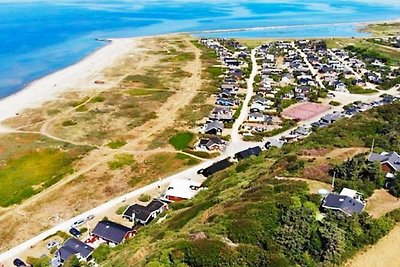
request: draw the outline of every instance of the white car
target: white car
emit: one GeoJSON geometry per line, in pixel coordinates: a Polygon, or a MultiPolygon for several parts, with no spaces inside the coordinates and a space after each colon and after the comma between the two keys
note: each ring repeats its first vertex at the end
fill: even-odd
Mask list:
{"type": "Polygon", "coordinates": [[[95,218],[95,215],[91,214],[87,216],[86,221],[89,221],[95,218]]]}
{"type": "Polygon", "coordinates": [[[71,228],[77,228],[85,223],[86,221],[85,219],[81,219],[76,221],[71,225],[71,228]]]}
{"type": "Polygon", "coordinates": [[[61,244],[60,243],[56,241],[52,241],[47,244],[47,249],[49,249],[49,250],[53,248],[53,247],[57,247],[61,244]]]}

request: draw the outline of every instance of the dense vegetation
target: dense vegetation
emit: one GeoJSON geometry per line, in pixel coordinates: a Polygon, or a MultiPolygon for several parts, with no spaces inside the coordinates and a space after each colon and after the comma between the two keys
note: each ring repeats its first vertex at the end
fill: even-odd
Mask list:
{"type": "Polygon", "coordinates": [[[380,219],[373,219],[366,214],[356,215],[349,217],[340,213],[328,213],[325,218],[320,219],[318,208],[320,201],[320,196],[308,194],[306,183],[287,180],[278,180],[271,177],[263,170],[272,163],[261,157],[244,161],[231,169],[216,176],[206,182],[208,190],[201,192],[195,200],[171,205],[168,218],[164,223],[150,225],[147,229],[143,228],[135,238],[122,246],[107,252],[108,260],[101,259],[104,266],[135,266],[166,266],[292,266],[296,265],[303,266],[329,265],[342,263],[365,245],[374,243],[391,229],[399,217],[397,212],[380,219]],[[144,258],[135,258],[145,244],[150,253],[144,258]]]}
{"type": "Polygon", "coordinates": [[[366,155],[360,154],[353,158],[346,161],[342,164],[337,165],[333,168],[332,173],[336,178],[336,182],[335,186],[338,191],[345,187],[354,189],[364,194],[364,196],[370,196],[376,188],[380,188],[383,187],[385,181],[384,174],[381,169],[380,164],[376,162],[374,163],[370,163],[366,162],[366,155]]]}
{"type": "MultiPolygon", "coordinates": [[[[375,220],[366,213],[358,215],[347,216],[339,212],[326,212],[322,217],[319,210],[320,196],[309,193],[307,183],[289,179],[275,179],[276,171],[284,171],[292,175],[301,175],[303,170],[310,162],[302,157],[304,151],[312,149],[322,149],[338,147],[370,146],[375,138],[376,150],[399,150],[400,112],[400,103],[377,108],[351,118],[340,121],[331,126],[317,131],[303,141],[265,152],[261,156],[244,160],[225,171],[219,173],[206,180],[204,184],[208,189],[201,191],[193,200],[171,204],[165,220],[161,223],[154,223],[140,229],[137,236],[126,243],[110,250],[101,248],[94,253],[102,266],[297,266],[334,266],[342,264],[365,246],[373,244],[389,232],[400,219],[400,211],[395,211],[375,220]]],[[[347,186],[358,189],[367,194],[383,185],[383,176],[378,165],[365,163],[365,155],[359,155],[354,158],[334,166],[326,172],[336,173],[338,187],[347,186]]]]}

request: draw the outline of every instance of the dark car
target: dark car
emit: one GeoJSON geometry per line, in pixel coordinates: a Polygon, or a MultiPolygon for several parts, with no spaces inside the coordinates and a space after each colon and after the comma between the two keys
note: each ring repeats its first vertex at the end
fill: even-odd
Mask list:
{"type": "Polygon", "coordinates": [[[15,258],[13,262],[14,266],[20,267],[27,266],[28,266],[25,262],[18,258],[16,258],[16,260],[15,258]]]}
{"type": "Polygon", "coordinates": [[[78,229],[74,228],[71,228],[69,231],[70,234],[78,238],[81,237],[81,233],[78,229]]]}

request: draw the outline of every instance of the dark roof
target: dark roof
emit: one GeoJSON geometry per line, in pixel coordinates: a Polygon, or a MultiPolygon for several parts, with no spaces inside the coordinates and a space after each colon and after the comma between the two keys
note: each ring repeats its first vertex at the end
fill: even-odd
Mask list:
{"type": "Polygon", "coordinates": [[[371,153],[368,157],[368,161],[373,162],[377,161],[381,163],[381,164],[386,163],[390,165],[395,171],[399,171],[400,169],[400,157],[396,152],[384,153],[386,152],[379,154],[375,153],[371,153]]]}
{"type": "Polygon", "coordinates": [[[104,221],[100,221],[96,226],[92,232],[92,234],[102,238],[102,239],[118,244],[122,242],[128,232],[132,231],[132,229],[111,221],[106,220],[104,221]]]}
{"type": "Polygon", "coordinates": [[[250,148],[240,152],[236,153],[234,158],[240,160],[240,159],[244,159],[249,157],[253,155],[258,156],[261,152],[262,151],[260,147],[259,146],[255,146],[257,147],[250,148]]]}
{"type": "Polygon", "coordinates": [[[136,218],[142,221],[147,221],[153,212],[158,210],[165,206],[166,204],[160,200],[154,199],[147,206],[143,206],[139,204],[136,204],[129,206],[123,215],[127,217],[133,217],[133,214],[135,214],[135,218],[136,218]]]}
{"type": "Polygon", "coordinates": [[[354,213],[361,213],[365,206],[365,204],[348,196],[345,196],[333,193],[330,193],[324,200],[322,205],[324,208],[331,209],[340,210],[345,213],[350,215],[354,213]]]}
{"type": "Polygon", "coordinates": [[[202,170],[201,173],[202,174],[206,177],[207,177],[217,172],[227,168],[231,166],[233,163],[229,161],[229,157],[225,159],[215,163],[208,167],[202,170]]]}
{"type": "Polygon", "coordinates": [[[83,258],[87,258],[92,252],[93,248],[75,238],[69,238],[57,252],[58,257],[63,261],[66,261],[70,256],[78,254],[83,258]]]}

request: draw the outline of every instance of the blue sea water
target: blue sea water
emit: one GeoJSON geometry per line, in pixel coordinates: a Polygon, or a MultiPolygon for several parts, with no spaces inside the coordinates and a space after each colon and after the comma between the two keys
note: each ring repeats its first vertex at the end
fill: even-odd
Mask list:
{"type": "Polygon", "coordinates": [[[345,23],[395,19],[400,17],[400,0],[394,0],[325,0],[258,0],[254,1],[236,0],[211,0],[207,1],[183,0],[116,0],[112,1],[98,0],[59,0],[55,1],[43,0],[0,0],[0,97],[5,97],[24,87],[29,82],[76,62],[104,44],[94,40],[98,38],[144,36],[175,32],[187,32],[209,30],[278,26],[309,25],[252,31],[240,31],[205,35],[228,37],[300,37],[335,36],[355,36],[359,34],[353,25],[315,26],[317,24],[345,23]]]}

